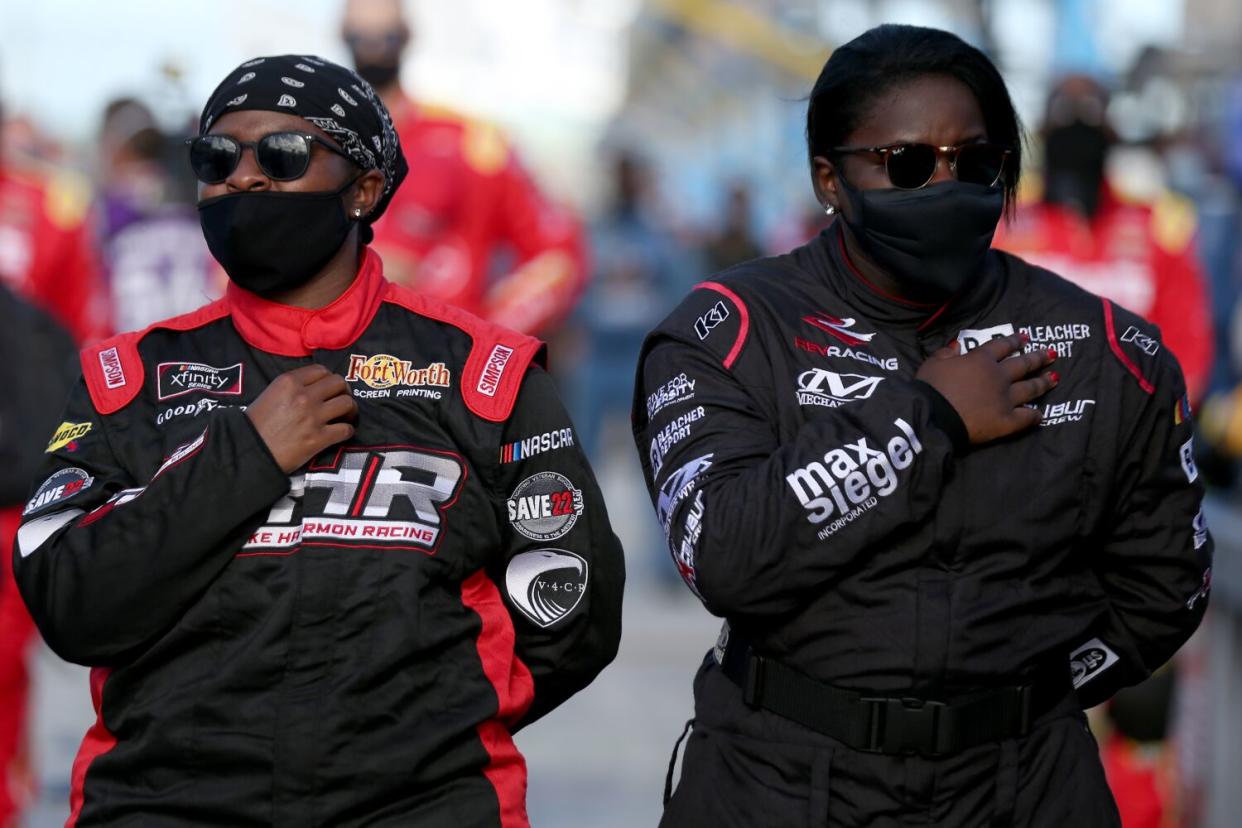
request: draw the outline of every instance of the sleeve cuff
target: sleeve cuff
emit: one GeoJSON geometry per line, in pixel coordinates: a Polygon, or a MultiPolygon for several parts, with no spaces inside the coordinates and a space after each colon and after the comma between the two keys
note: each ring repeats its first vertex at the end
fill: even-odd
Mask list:
{"type": "Polygon", "coordinates": [[[969,434],[961,418],[948,400],[929,384],[920,380],[915,380],[913,384],[929,402],[931,423],[946,433],[951,440],[956,454],[966,453],[970,446],[969,434]]]}

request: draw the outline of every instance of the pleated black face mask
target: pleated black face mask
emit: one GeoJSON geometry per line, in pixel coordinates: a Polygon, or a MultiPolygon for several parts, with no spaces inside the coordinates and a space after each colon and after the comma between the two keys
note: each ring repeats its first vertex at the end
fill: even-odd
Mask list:
{"type": "Polygon", "coordinates": [[[846,218],[846,222],[871,258],[895,278],[910,285],[920,293],[946,296],[959,292],[981,274],[1004,204],[1003,188],[950,180],[913,190],[887,189],[858,190],[838,175],[852,206],[853,219],[846,218]]]}
{"type": "Polygon", "coordinates": [[[342,194],[355,182],[355,178],[334,192],[239,192],[206,200],[198,204],[200,222],[209,249],[234,283],[247,290],[260,294],[284,291],[305,283],[322,270],[344,243],[352,226],[341,199],[342,194]]]}

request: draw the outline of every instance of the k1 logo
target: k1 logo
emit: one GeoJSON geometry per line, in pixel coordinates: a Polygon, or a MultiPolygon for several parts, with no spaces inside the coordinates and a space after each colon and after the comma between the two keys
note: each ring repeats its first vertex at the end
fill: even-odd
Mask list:
{"type": "Polygon", "coordinates": [[[443,532],[443,514],[455,501],[466,476],[466,467],[457,454],[408,446],[384,446],[376,447],[341,447],[328,463],[310,465],[305,474],[292,477],[290,492],[275,503],[263,525],[254,531],[241,554],[287,554],[304,545],[355,547],[394,550],[418,550],[433,554],[443,532]]]}

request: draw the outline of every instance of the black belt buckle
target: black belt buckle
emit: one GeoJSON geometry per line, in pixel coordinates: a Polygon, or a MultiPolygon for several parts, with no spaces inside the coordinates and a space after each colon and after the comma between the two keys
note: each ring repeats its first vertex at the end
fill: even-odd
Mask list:
{"type": "Polygon", "coordinates": [[[887,754],[921,755],[928,757],[936,757],[946,754],[945,747],[939,744],[941,733],[942,711],[948,706],[944,703],[913,698],[871,697],[860,700],[871,705],[870,726],[866,745],[862,750],[887,754]]]}
{"type": "Polygon", "coordinates": [[[746,662],[745,680],[743,684],[743,700],[746,705],[753,708],[761,707],[761,699],[767,667],[767,659],[763,657],[750,652],[746,662]]]}

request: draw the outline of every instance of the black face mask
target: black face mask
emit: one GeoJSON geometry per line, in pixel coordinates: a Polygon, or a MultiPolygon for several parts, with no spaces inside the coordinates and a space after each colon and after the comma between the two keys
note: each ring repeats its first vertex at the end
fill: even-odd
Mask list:
{"type": "Polygon", "coordinates": [[[1075,121],[1069,124],[1050,129],[1046,134],[1045,147],[1045,201],[1073,208],[1088,216],[1094,215],[1098,207],[1100,191],[1103,184],[1107,154],[1111,141],[1110,136],[1102,127],[1090,125],[1081,121],[1075,121]]]}
{"type": "Polygon", "coordinates": [[[377,90],[383,90],[398,79],[400,68],[400,63],[396,61],[390,62],[374,62],[356,61],[355,72],[377,90]]]}
{"type": "Polygon", "coordinates": [[[352,226],[341,201],[341,195],[354,183],[353,179],[337,190],[329,192],[239,192],[205,200],[198,205],[201,226],[209,249],[234,283],[247,290],[260,294],[283,291],[299,286],[314,277],[340,249],[352,226]]]}
{"type": "Polygon", "coordinates": [[[846,222],[865,250],[880,267],[921,295],[947,296],[956,293],[973,281],[982,272],[995,230],[1003,211],[1004,199],[1002,188],[952,181],[935,184],[914,190],[892,189],[858,190],[838,175],[852,206],[853,219],[846,218],[846,222]]]}

